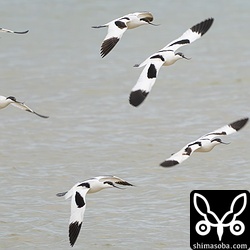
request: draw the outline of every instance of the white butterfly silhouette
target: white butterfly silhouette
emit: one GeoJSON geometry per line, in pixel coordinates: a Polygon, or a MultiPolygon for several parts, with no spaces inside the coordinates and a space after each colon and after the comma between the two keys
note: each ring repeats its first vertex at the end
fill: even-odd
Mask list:
{"type": "Polygon", "coordinates": [[[246,193],[239,194],[239,195],[234,198],[231,204],[230,209],[229,211],[225,213],[221,219],[219,219],[217,215],[212,211],[210,210],[210,206],[207,200],[203,195],[196,193],[194,193],[193,201],[194,205],[195,208],[198,213],[204,217],[204,218],[205,219],[200,221],[196,224],[195,229],[198,234],[203,236],[208,234],[211,230],[211,226],[217,228],[217,233],[219,240],[220,241],[221,241],[223,233],[224,233],[224,227],[229,227],[232,234],[237,236],[242,234],[245,230],[245,226],[242,221],[238,220],[236,220],[236,217],[240,215],[244,210],[246,207],[247,201],[247,197],[246,193]],[[202,212],[197,203],[198,198],[202,199],[204,201],[206,208],[206,213],[202,212]],[[241,208],[238,212],[235,212],[235,203],[241,198],[243,198],[243,204],[241,208]],[[223,223],[229,214],[233,214],[233,216],[232,220],[228,223],[223,223]],[[216,221],[216,223],[209,221],[208,214],[212,216],[216,221]]]}

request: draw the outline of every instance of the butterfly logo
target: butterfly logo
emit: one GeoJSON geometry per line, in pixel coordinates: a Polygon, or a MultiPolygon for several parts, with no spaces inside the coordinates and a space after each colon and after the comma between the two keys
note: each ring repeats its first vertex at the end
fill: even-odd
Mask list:
{"type": "Polygon", "coordinates": [[[237,221],[237,217],[243,212],[246,207],[247,203],[247,194],[243,193],[236,196],[231,203],[230,210],[225,213],[220,220],[214,212],[210,210],[210,206],[206,198],[202,195],[198,193],[194,193],[193,199],[193,203],[196,210],[204,219],[198,222],[195,227],[196,232],[200,235],[203,236],[207,235],[210,231],[212,226],[213,227],[217,228],[217,234],[220,242],[221,242],[225,227],[229,227],[231,233],[236,236],[243,234],[245,230],[245,226],[242,221],[238,220],[237,221]],[[243,205],[239,208],[240,200],[244,199],[243,200],[243,205]],[[198,200],[200,205],[198,207],[198,200]],[[234,205],[238,202],[237,206],[234,205]]]}

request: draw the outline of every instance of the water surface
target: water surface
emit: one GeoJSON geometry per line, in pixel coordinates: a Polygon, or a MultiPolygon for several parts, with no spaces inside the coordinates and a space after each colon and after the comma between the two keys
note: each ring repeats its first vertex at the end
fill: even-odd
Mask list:
{"type": "Polygon", "coordinates": [[[11,107],[1,110],[1,127],[0,208],[0,249],[69,249],[68,236],[68,222],[70,214],[70,202],[55,196],[57,192],[65,191],[78,182],[94,176],[108,174],[117,175],[136,185],[125,190],[107,190],[88,196],[84,223],[74,249],[189,249],[189,195],[193,189],[248,189],[250,176],[249,160],[249,125],[241,131],[225,139],[231,145],[218,147],[208,154],[195,154],[180,166],[168,169],[159,168],[159,163],[186,144],[202,135],[228,123],[249,115],[250,52],[249,47],[249,15],[250,3],[246,1],[194,1],[190,3],[182,1],[133,1],[101,0],[83,1],[47,1],[10,0],[1,2],[1,27],[17,30],[30,30],[27,35],[1,34],[0,73],[1,95],[14,95],[39,113],[50,115],[50,119],[43,119],[11,107]],[[190,61],[183,60],[168,68],[162,68],[152,91],[145,102],[138,109],[129,105],[128,98],[131,89],[136,82],[142,69],[133,68],[134,64],[139,63],[177,37],[193,25],[209,17],[214,17],[215,21],[208,33],[191,45],[179,49],[188,57],[193,57],[190,61]],[[146,9],[153,13],[158,27],[146,26],[127,32],[111,53],[103,59],[99,55],[100,46],[106,34],[106,29],[91,29],[92,25],[102,24],[125,14],[146,9]]]}

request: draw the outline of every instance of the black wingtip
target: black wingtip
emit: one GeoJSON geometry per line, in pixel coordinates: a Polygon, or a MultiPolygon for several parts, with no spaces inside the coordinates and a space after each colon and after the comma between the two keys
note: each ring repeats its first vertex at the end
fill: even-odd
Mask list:
{"type": "Polygon", "coordinates": [[[49,118],[49,116],[42,115],[37,113],[33,111],[33,112],[29,110],[26,111],[28,111],[35,114],[40,117],[43,118],[49,118]]]}
{"type": "Polygon", "coordinates": [[[119,38],[115,37],[111,37],[113,38],[110,38],[106,40],[104,40],[101,46],[101,50],[100,53],[102,58],[104,58],[114,47],[118,42],[119,40],[119,38]]]}
{"type": "Polygon", "coordinates": [[[202,36],[209,30],[213,23],[214,19],[215,18],[209,18],[195,25],[191,28],[192,31],[197,33],[202,35],[200,36],[202,36]]]}
{"type": "Polygon", "coordinates": [[[116,183],[121,185],[130,186],[134,186],[134,185],[126,181],[117,181],[116,183]]]}
{"type": "Polygon", "coordinates": [[[245,126],[249,119],[250,118],[244,118],[240,120],[234,122],[229,125],[230,126],[237,131],[241,129],[245,126]]]}
{"type": "Polygon", "coordinates": [[[140,90],[135,90],[137,91],[133,91],[130,93],[129,102],[131,105],[136,107],[140,105],[144,100],[147,97],[148,93],[148,92],[140,90]]]}
{"type": "Polygon", "coordinates": [[[79,234],[82,224],[81,222],[80,224],[77,222],[73,222],[75,223],[71,223],[69,226],[69,237],[70,245],[73,247],[79,234]]]}
{"type": "Polygon", "coordinates": [[[25,34],[29,32],[29,30],[25,30],[27,31],[14,31],[15,34],[25,34]]]}
{"type": "Polygon", "coordinates": [[[165,167],[171,167],[176,165],[180,163],[179,162],[175,160],[169,160],[162,162],[160,165],[160,166],[165,167]]]}

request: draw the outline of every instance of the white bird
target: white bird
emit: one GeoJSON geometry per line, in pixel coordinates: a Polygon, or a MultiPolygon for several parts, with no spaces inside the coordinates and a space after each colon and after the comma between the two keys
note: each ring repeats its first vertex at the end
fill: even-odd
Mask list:
{"type": "Polygon", "coordinates": [[[0,96],[0,109],[2,109],[6,107],[10,104],[11,104],[16,107],[26,111],[30,112],[39,116],[43,118],[48,118],[48,116],[45,116],[37,113],[30,108],[25,104],[23,103],[25,102],[21,102],[17,101],[15,97],[11,96],[7,97],[3,96],[0,96]]]}
{"type": "Polygon", "coordinates": [[[139,64],[134,65],[134,67],[144,67],[144,68],[136,84],[132,89],[130,94],[129,101],[131,105],[137,107],[142,103],[149,93],[155,82],[160,69],[163,66],[168,66],[174,64],[177,60],[185,58],[186,59],[191,59],[186,57],[185,57],[183,53],[179,52],[174,52],[179,48],[183,46],[191,43],[198,39],[202,36],[208,31],[212,24],[214,20],[213,18],[209,18],[204,21],[197,24],[192,27],[182,34],[178,39],[174,40],[167,45],[156,53],[152,55],[143,62],[139,64]]]}
{"type": "Polygon", "coordinates": [[[92,26],[92,28],[97,28],[108,27],[108,32],[101,46],[101,50],[100,53],[102,57],[104,57],[111,51],[121,38],[123,34],[127,29],[131,29],[136,28],[142,25],[149,24],[154,25],[156,25],[152,23],[153,19],[153,15],[149,12],[144,11],[146,12],[137,12],[118,18],[103,25],[96,26],[92,26]]]}
{"type": "Polygon", "coordinates": [[[0,28],[0,32],[14,33],[17,34],[25,34],[30,30],[22,31],[13,31],[8,29],[2,28],[0,28]]]}
{"type": "Polygon", "coordinates": [[[134,186],[121,178],[115,176],[111,176],[107,175],[108,176],[100,176],[89,179],[82,182],[78,183],[72,187],[69,191],[57,194],[58,197],[65,196],[65,200],[71,197],[71,214],[69,224],[69,237],[70,245],[73,247],[79,234],[82,224],[85,210],[86,206],[86,202],[85,197],[87,193],[94,193],[106,188],[110,188],[114,187],[116,188],[123,189],[115,185],[118,184],[128,186],[134,186]]]}
{"type": "Polygon", "coordinates": [[[248,121],[249,118],[244,118],[239,120],[238,120],[222,127],[216,130],[204,135],[196,140],[184,146],[181,150],[174,154],[169,158],[160,164],[160,166],[165,167],[171,167],[181,163],[185,160],[189,158],[193,152],[208,152],[212,150],[216,145],[223,144],[230,144],[224,142],[219,138],[220,136],[229,135],[238,131],[244,127],[248,121]]]}

